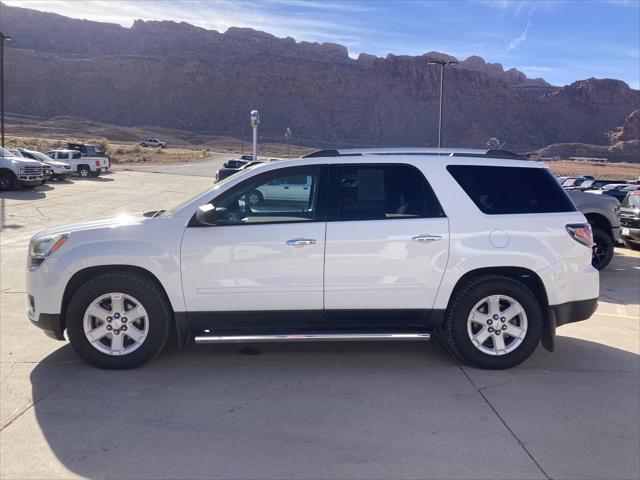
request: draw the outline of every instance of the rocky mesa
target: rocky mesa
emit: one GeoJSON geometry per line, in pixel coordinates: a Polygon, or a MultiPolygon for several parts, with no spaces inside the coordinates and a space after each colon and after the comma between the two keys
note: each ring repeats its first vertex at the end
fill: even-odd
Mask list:
{"type": "MultiPolygon", "coordinates": [[[[363,54],[356,59],[350,58],[346,48],[338,44],[301,42],[245,28],[230,28],[224,33],[175,22],[136,21],[131,28],[83,20],[0,4],[0,23],[15,39],[6,48],[6,108],[8,112],[45,118],[66,115],[126,126],[149,125],[219,135],[239,135],[249,130],[247,114],[253,108],[261,111],[261,134],[265,140],[281,140],[287,126],[292,129],[294,143],[320,146],[435,145],[437,137],[439,70],[426,64],[430,58],[454,58],[434,51],[420,56],[389,55],[384,58],[363,54]]],[[[585,79],[563,87],[551,86],[542,79],[529,79],[524,73],[471,56],[447,71],[443,143],[447,145],[482,147],[490,137],[499,137],[512,150],[530,150],[556,143],[578,143],[608,146],[615,129],[626,129],[617,142],[627,141],[638,132],[624,125],[629,115],[640,107],[640,93],[618,79],[585,79]]]]}

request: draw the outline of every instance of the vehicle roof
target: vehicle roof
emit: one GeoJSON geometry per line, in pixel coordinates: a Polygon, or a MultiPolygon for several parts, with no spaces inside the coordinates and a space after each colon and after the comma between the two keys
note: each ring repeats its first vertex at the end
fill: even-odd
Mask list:
{"type": "Polygon", "coordinates": [[[503,150],[481,149],[453,148],[404,147],[402,148],[364,148],[332,149],[320,150],[303,156],[302,158],[333,157],[352,156],[387,155],[408,155],[457,157],[461,156],[468,157],[481,157],[501,159],[528,160],[526,158],[515,153],[503,150]]]}
{"type": "Polygon", "coordinates": [[[51,150],[48,150],[48,152],[78,152],[78,150],[72,149],[55,149],[51,150]]]}

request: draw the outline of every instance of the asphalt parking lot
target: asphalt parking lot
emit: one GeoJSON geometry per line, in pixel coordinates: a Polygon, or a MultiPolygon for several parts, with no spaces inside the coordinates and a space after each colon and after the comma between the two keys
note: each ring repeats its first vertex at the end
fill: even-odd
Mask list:
{"type": "Polygon", "coordinates": [[[544,479],[605,478],[638,479],[640,471],[640,255],[620,248],[610,266],[602,273],[599,311],[591,320],[559,328],[555,354],[539,348],[532,358],[516,369],[494,372],[465,367],[452,360],[438,343],[351,343],[248,345],[192,345],[181,351],[172,345],[152,363],[133,371],[102,371],[84,364],[67,343],[51,340],[27,321],[24,270],[28,239],[42,228],[73,221],[169,207],[211,185],[211,179],[182,172],[151,173],[147,167],[33,190],[3,193],[5,209],[0,245],[0,359],[1,387],[0,478],[88,478],[367,478],[544,479]]]}

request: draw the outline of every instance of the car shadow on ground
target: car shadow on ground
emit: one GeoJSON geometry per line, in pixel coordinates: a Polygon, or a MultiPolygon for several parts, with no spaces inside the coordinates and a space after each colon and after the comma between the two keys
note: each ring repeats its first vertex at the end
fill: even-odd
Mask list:
{"type": "Polygon", "coordinates": [[[37,200],[41,199],[46,198],[46,192],[53,189],[47,185],[43,186],[38,186],[32,189],[24,189],[19,187],[14,190],[0,192],[0,198],[15,200],[37,200]]]}
{"type": "MultiPolygon", "coordinates": [[[[453,479],[470,476],[457,452],[475,450],[476,455],[492,455],[496,450],[486,438],[496,421],[459,366],[436,341],[424,343],[348,343],[231,345],[192,345],[180,351],[174,345],[145,367],[128,371],[103,371],[84,364],[67,344],[46,358],[30,373],[35,416],[46,442],[59,461],[73,473],[90,478],[258,478],[395,477],[402,473],[422,477],[428,472],[453,479]],[[66,380],[53,388],[55,370],[65,371],[66,380]]],[[[554,355],[539,349],[530,360],[517,369],[493,372],[464,368],[468,376],[484,375],[489,384],[516,382],[517,395],[543,395],[580,405],[582,395],[611,387],[591,380],[577,389],[547,375],[557,370],[573,376],[578,369],[637,371],[639,355],[593,342],[559,336],[554,355]],[[544,384],[529,382],[533,373],[544,384]]],[[[511,462],[496,462],[482,473],[488,478],[514,477],[511,462]]],[[[581,406],[579,422],[607,407],[581,406]]],[[[549,419],[548,404],[527,408],[539,409],[540,419],[549,419]]],[[[566,461],[580,463],[580,459],[567,457],[566,461]]]]}

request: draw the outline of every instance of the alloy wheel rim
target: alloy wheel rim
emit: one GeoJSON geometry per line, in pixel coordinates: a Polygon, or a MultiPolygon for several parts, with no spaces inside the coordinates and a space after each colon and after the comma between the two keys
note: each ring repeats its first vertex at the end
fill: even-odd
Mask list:
{"type": "Polygon", "coordinates": [[[112,356],[121,356],[131,353],[139,348],[146,340],[149,330],[149,321],[147,312],[141,303],[130,295],[118,292],[111,292],[98,297],[87,307],[83,320],[83,325],[85,336],[91,345],[100,352],[112,356]]]}
{"type": "Polygon", "coordinates": [[[260,198],[259,197],[257,194],[253,193],[254,194],[250,194],[248,198],[248,203],[251,205],[255,205],[258,203],[259,203],[260,198]]]}
{"type": "Polygon", "coordinates": [[[504,295],[498,294],[485,297],[474,305],[468,317],[467,324],[468,335],[475,348],[486,354],[494,356],[501,356],[511,353],[521,345],[526,336],[528,323],[524,307],[517,301],[511,297],[504,295]]]}

